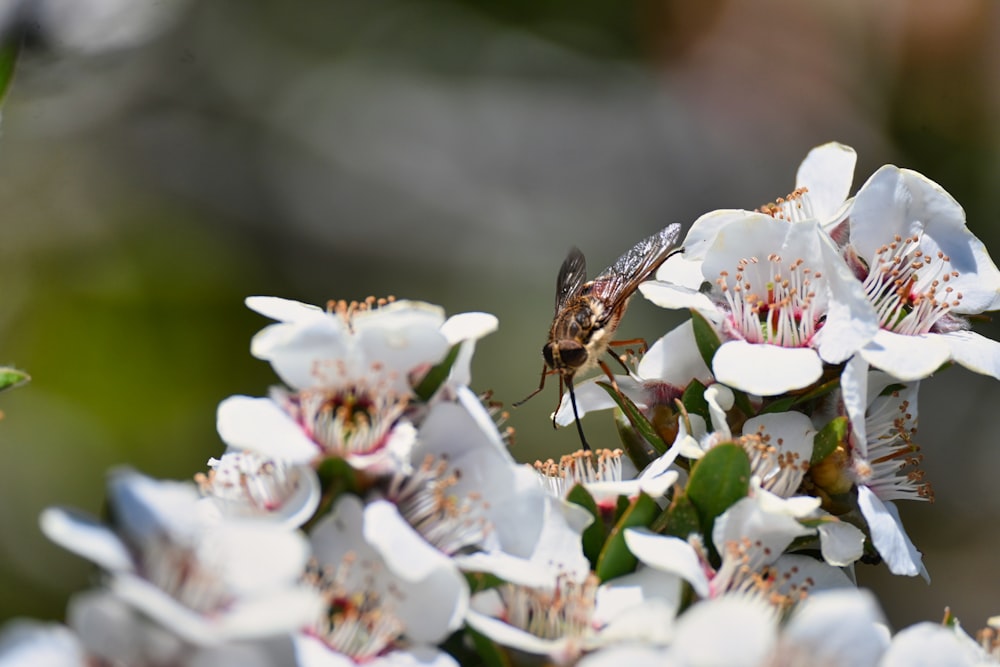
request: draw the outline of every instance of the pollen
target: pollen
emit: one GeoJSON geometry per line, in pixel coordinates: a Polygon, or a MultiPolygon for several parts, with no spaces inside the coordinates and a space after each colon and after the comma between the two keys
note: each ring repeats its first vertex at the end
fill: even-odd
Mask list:
{"type": "Polygon", "coordinates": [[[815,218],[808,193],[808,188],[800,187],[785,197],[780,197],[774,202],[765,204],[754,211],[777,219],[795,222],[815,218]]]}
{"type": "Polygon", "coordinates": [[[266,458],[247,451],[225,453],[221,459],[211,458],[208,463],[210,471],[195,475],[195,480],[202,495],[214,498],[237,513],[252,514],[256,512],[272,512],[283,506],[295,493],[301,481],[297,470],[281,461],[266,458]]]}
{"type": "Polygon", "coordinates": [[[916,335],[930,332],[938,321],[961,303],[963,295],[948,283],[961,275],[951,264],[950,257],[941,251],[930,254],[921,249],[921,235],[915,234],[904,238],[898,235],[890,242],[877,249],[863,285],[868,297],[875,306],[882,328],[905,335],[916,335]]]}
{"type": "Polygon", "coordinates": [[[383,307],[396,301],[396,296],[381,297],[369,296],[360,301],[332,300],[327,301],[327,312],[337,315],[342,318],[347,325],[351,327],[355,315],[362,312],[368,312],[383,307]]]}
{"type": "Polygon", "coordinates": [[[822,315],[819,311],[815,281],[821,278],[821,274],[810,267],[800,258],[787,262],[779,254],[770,254],[764,262],[755,257],[740,259],[733,275],[726,271],[721,272],[716,282],[730,312],[729,325],[750,343],[764,343],[786,347],[806,347],[820,327],[822,315]]]}
{"type": "Polygon", "coordinates": [[[622,464],[623,450],[597,449],[599,450],[579,450],[571,454],[562,456],[558,462],[550,459],[544,462],[536,460],[534,467],[544,487],[554,496],[562,498],[577,484],[601,482],[622,482],[622,464]]]}
{"type": "Polygon", "coordinates": [[[417,468],[409,474],[396,473],[390,481],[386,490],[386,498],[395,503],[401,515],[428,542],[447,555],[453,555],[464,550],[480,548],[493,530],[493,526],[487,515],[489,504],[479,492],[461,489],[461,471],[451,465],[447,457],[428,455],[417,468]]]}
{"type": "Polygon", "coordinates": [[[498,590],[505,607],[507,623],[542,639],[583,638],[590,634],[597,590],[600,584],[595,574],[590,573],[580,583],[563,574],[559,575],[554,586],[550,588],[532,588],[510,584],[503,585],[498,590]]]}
{"type": "Polygon", "coordinates": [[[380,593],[375,583],[379,573],[377,565],[360,561],[352,554],[347,554],[339,565],[320,567],[315,560],[308,564],[304,578],[305,582],[318,590],[326,605],[324,613],[307,632],[323,642],[334,651],[348,656],[358,663],[368,661],[390,650],[403,634],[405,626],[395,613],[394,599],[380,593]]]}

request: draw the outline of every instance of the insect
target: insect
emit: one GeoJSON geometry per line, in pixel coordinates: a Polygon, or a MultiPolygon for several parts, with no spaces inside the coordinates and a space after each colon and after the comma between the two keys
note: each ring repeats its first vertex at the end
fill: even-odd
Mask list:
{"type": "Polygon", "coordinates": [[[570,250],[559,271],[556,283],[555,313],[547,341],[542,350],[544,364],[538,389],[513,406],[519,406],[543,390],[546,376],[554,373],[560,376],[560,403],[565,385],[569,392],[575,420],[583,448],[589,449],[579,418],[573,385],[575,375],[598,365],[614,381],[611,371],[600,358],[610,345],[631,297],[639,285],[653,274],[668,257],[675,252],[681,226],[675,223],[635,245],[606,270],[588,282],[586,278],[586,262],[583,253],[575,247],[570,250]]]}

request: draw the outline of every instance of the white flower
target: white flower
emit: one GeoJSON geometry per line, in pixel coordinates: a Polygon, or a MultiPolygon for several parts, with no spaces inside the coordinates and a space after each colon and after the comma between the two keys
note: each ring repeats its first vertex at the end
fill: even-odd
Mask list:
{"type": "Polygon", "coordinates": [[[431,647],[460,626],[468,605],[468,590],[465,580],[449,563],[445,556],[417,537],[410,538],[407,533],[381,534],[386,526],[382,516],[391,509],[383,500],[364,506],[355,496],[341,496],[331,512],[317,524],[311,535],[316,560],[307,578],[324,599],[324,609],[294,638],[300,665],[353,664],[390,665],[428,655],[433,664],[451,664],[445,656],[431,647]],[[376,536],[383,540],[377,544],[371,540],[376,536]]]}
{"type": "Polygon", "coordinates": [[[42,531],[56,543],[96,563],[109,574],[110,591],[192,644],[207,645],[229,640],[271,636],[295,629],[316,613],[317,597],[298,582],[309,554],[304,536],[268,522],[231,520],[223,522],[203,514],[198,493],[192,484],[156,481],[126,469],[118,469],[109,474],[108,496],[114,523],[109,527],[62,509],[50,508],[41,515],[42,531]]]}
{"type": "Polygon", "coordinates": [[[320,501],[320,484],[315,470],[309,466],[289,463],[282,460],[268,459],[249,451],[229,450],[219,459],[209,459],[209,473],[195,475],[200,492],[218,511],[221,516],[273,519],[290,528],[299,527],[311,518],[320,501]]]}
{"type": "Polygon", "coordinates": [[[469,626],[499,643],[531,654],[547,656],[557,664],[571,663],[583,653],[611,644],[634,641],[663,645],[673,637],[673,618],[681,598],[681,590],[677,581],[669,581],[646,568],[601,584],[594,574],[562,572],[552,568],[550,581],[534,586],[508,583],[474,596],[468,619],[469,626]]]}
{"type": "Polygon", "coordinates": [[[415,394],[414,388],[433,366],[444,359],[450,347],[458,345],[457,356],[443,385],[451,392],[469,379],[469,364],[475,340],[496,328],[496,317],[482,313],[464,313],[445,321],[442,309],[423,302],[370,300],[362,304],[338,302],[328,311],[296,302],[272,297],[250,297],[246,303],[255,310],[280,321],[255,335],[251,348],[254,355],[270,362],[290,390],[275,388],[271,398],[230,397],[219,405],[218,426],[220,436],[232,447],[256,451],[267,457],[305,464],[330,455],[344,458],[354,467],[378,474],[390,473],[407,458],[414,441],[413,427],[403,416],[415,394]]]}
{"type": "MultiPolygon", "coordinates": [[[[713,374],[718,381],[756,395],[770,396],[807,386],[820,378],[824,363],[842,363],[876,334],[877,326],[874,310],[829,238],[814,219],[791,224],[762,213],[719,212],[714,218],[717,223],[701,264],[702,277],[713,286],[707,295],[698,293],[700,304],[695,304],[719,329],[724,341],[713,359],[713,374]]],[[[642,292],[657,304],[677,308],[678,303],[658,297],[653,285],[642,292]]],[[[694,305],[686,301],[681,307],[694,305]]]]}
{"type": "Polygon", "coordinates": [[[887,165],[878,170],[858,192],[849,219],[849,245],[845,251],[878,314],[880,331],[860,352],[869,363],[903,381],[925,378],[950,359],[976,372],[1000,378],[1000,344],[968,330],[962,316],[1000,308],[1000,273],[980,240],[966,227],[965,215],[960,205],[938,185],[916,172],[887,165]]]}
{"type": "Polygon", "coordinates": [[[919,449],[912,440],[917,420],[917,382],[899,388],[888,374],[876,372],[867,373],[867,364],[856,357],[849,362],[842,376],[843,399],[851,422],[851,446],[847,458],[842,463],[833,456],[834,465],[842,465],[845,478],[857,486],[858,505],[868,525],[873,544],[892,572],[911,576],[920,575],[930,580],[920,554],[907,535],[893,501],[900,499],[927,500],[933,498],[933,493],[919,466],[919,449]]]}

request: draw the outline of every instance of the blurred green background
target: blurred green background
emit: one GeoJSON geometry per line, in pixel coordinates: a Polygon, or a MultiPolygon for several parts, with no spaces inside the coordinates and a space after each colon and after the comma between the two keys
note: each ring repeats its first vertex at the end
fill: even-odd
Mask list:
{"type": "MultiPolygon", "coordinates": [[[[812,146],[834,139],[855,146],[860,158],[856,186],[887,161],[916,169],[945,186],[967,209],[970,228],[1000,255],[1000,6],[991,0],[686,2],[665,0],[318,0],[311,2],[37,1],[52,11],[26,12],[29,38],[4,114],[0,144],[0,209],[4,217],[0,259],[0,360],[30,371],[34,382],[0,398],[0,620],[19,615],[60,619],[68,595],[93,581],[91,568],[41,538],[38,511],[53,503],[100,511],[105,469],[125,462],[157,477],[188,478],[223,449],[213,427],[217,402],[234,392],[261,396],[275,380],[268,367],[248,355],[249,338],[266,322],[241,304],[247,294],[271,294],[312,302],[390,294],[441,303],[450,313],[481,309],[498,315],[502,328],[478,347],[473,384],[509,404],[535,388],[552,307],[555,273],[569,246],[578,245],[598,270],[644,235],[718,207],[756,207],[792,190],[796,166],[812,146]]],[[[933,577],[932,585],[861,566],[860,580],[876,589],[894,626],[940,617],[946,604],[972,629],[1000,610],[1000,572],[996,567],[1000,453],[993,423],[1000,383],[955,368],[924,383],[919,439],[938,502],[901,504],[904,520],[933,577]]],[[[557,399],[552,388],[511,414],[516,456],[526,461],[570,451],[578,445],[573,429],[552,430],[547,418],[557,399]]],[[[680,319],[636,298],[620,334],[654,339],[680,319]]],[[[613,444],[609,414],[584,420],[592,442],[613,444]]],[[[1000,339],[995,323],[978,328],[1000,339]]]]}

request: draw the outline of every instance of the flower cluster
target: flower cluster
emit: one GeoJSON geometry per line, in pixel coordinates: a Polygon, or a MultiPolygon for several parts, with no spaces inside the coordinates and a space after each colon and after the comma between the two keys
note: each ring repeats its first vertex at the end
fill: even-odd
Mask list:
{"type": "Polygon", "coordinates": [[[469,387],[475,342],[497,328],[497,318],[480,312],[451,316],[429,303],[388,299],[329,303],[325,309],[274,297],[251,297],[246,305],[273,321],[252,339],[251,354],[270,364],[282,382],[263,397],[228,397],[218,408],[217,431],[227,448],[190,482],[157,481],[125,467],[109,473],[107,515],[98,519],[57,507],[41,515],[42,530],[55,542],[94,562],[102,573],[99,587],[71,599],[65,626],[16,620],[0,631],[0,665],[468,665],[542,661],[583,665],[853,665],[994,664],[1000,652],[994,629],[970,639],[952,617],[891,634],[872,595],[854,585],[854,567],[882,562],[893,574],[930,576],[900,521],[896,500],[933,500],[915,441],[919,382],[950,362],[1000,379],[1000,345],[969,330],[967,316],[1000,307],[1000,272],[965,223],[963,210],[942,188],[913,171],[883,166],[850,198],[855,153],[843,145],[814,148],[800,168],[794,193],[758,209],[713,211],[692,224],[683,247],[639,291],[661,307],[690,309],[691,318],[625,365],[627,374],[581,381],[553,415],[561,425],[587,413],[613,408],[622,448],[577,451],[558,460],[519,465],[509,453],[505,412],[469,387]]]}

